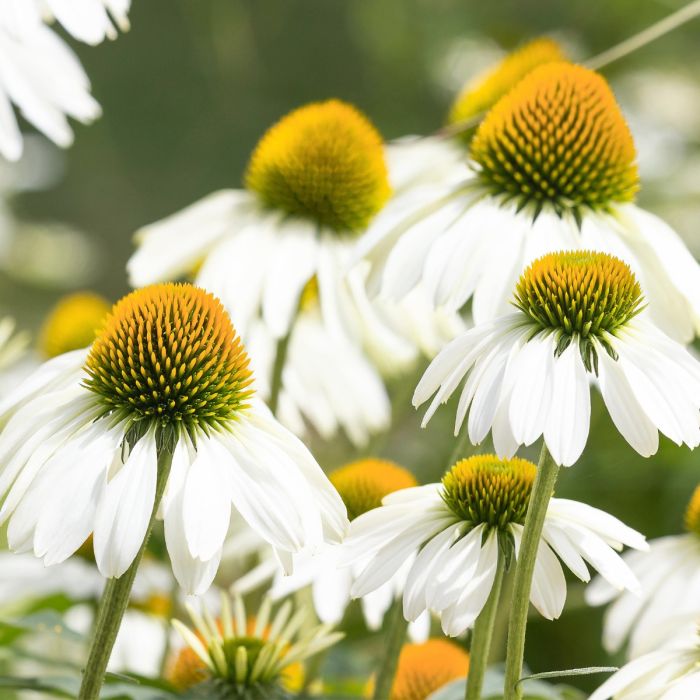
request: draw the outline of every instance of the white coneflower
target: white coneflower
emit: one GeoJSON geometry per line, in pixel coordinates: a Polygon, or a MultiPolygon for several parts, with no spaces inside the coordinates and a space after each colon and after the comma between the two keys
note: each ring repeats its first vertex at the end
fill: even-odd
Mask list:
{"type": "Polygon", "coordinates": [[[646,318],[641,288],[628,265],[608,254],[586,251],[551,253],[538,259],[519,277],[512,300],[517,310],[475,326],[446,346],[431,364],[415,390],[414,403],[417,407],[436,394],[423,420],[424,425],[466,377],[457,410],[455,434],[469,413],[467,429],[471,443],[478,444],[491,432],[497,454],[512,457],[520,444],[530,445],[542,435],[556,464],[570,466],[581,455],[588,437],[590,418],[590,383],[597,384],[615,426],[632,447],[645,457],[657,452],[659,430],[677,444],[700,445],[700,364],[679,344],[668,337],[646,318]]]}
{"type": "Polygon", "coordinates": [[[654,650],[665,640],[675,635],[679,628],[700,618],[700,485],[695,491],[686,511],[686,534],[668,536],[650,541],[650,551],[627,553],[622,557],[638,578],[641,585],[641,592],[636,595],[613,589],[605,580],[597,579],[586,589],[586,601],[593,605],[611,604],[605,615],[603,641],[606,651],[617,652],[629,636],[628,657],[634,658],[654,650]]]}
{"type": "MultiPolygon", "coordinates": [[[[426,610],[431,610],[440,616],[444,633],[454,637],[472,626],[488,599],[497,571],[500,550],[517,556],[536,468],[532,463],[518,458],[503,460],[491,455],[479,455],[457,462],[439,483],[403,490],[385,497],[382,506],[353,520],[348,537],[344,540],[342,561],[347,564],[370,559],[353,585],[352,593],[355,597],[364,596],[387,582],[409,556],[415,556],[404,588],[403,608],[406,619],[414,620],[426,610]]],[[[587,582],[590,577],[585,561],[594,567],[617,588],[638,590],[637,579],[614,550],[626,545],[646,549],[644,537],[605,512],[575,501],[553,498],[549,505],[537,556],[530,600],[540,613],[548,619],[558,618],[564,607],[566,592],[564,573],[555,552],[578,578],[587,582]]]]}
{"type": "Polygon", "coordinates": [[[629,130],[606,80],[586,68],[559,61],[547,62],[531,71],[491,108],[469,144],[469,171],[430,188],[416,187],[412,202],[409,193],[388,204],[358,245],[357,256],[366,256],[373,264],[374,287],[390,298],[400,298],[421,281],[439,306],[457,310],[471,298],[475,323],[491,320],[506,310],[512,286],[528,263],[547,252],[571,248],[603,250],[628,262],[639,278],[655,322],[673,338],[688,342],[700,329],[700,266],[671,227],[633,203],[638,184],[635,147],[629,130]]]}
{"type": "Polygon", "coordinates": [[[199,593],[208,587],[216,571],[233,507],[288,560],[294,550],[342,537],[347,521],[343,503],[305,446],[279,424],[256,398],[247,355],[223,307],[215,297],[191,285],[164,284],[131,293],[116,304],[90,347],[58,356],[44,364],[0,404],[0,491],[5,497],[0,517],[8,522],[8,541],[12,550],[31,551],[47,564],[59,563],[75,552],[92,532],[97,566],[104,576],[120,577],[137,556],[147,531],[156,496],[157,454],[172,453],[172,464],[160,511],[165,523],[165,536],[175,575],[186,590],[199,593]]]}
{"type": "MultiPolygon", "coordinates": [[[[294,556],[294,571],[290,576],[284,575],[274,557],[267,555],[260,564],[233,584],[235,590],[244,593],[273,578],[270,594],[274,601],[310,585],[315,609],[321,621],[330,624],[340,623],[352,599],[351,592],[353,582],[363,569],[363,561],[351,567],[338,566],[343,546],[328,545],[316,552],[304,552],[294,556]]],[[[374,458],[366,458],[345,465],[329,473],[329,478],[345,503],[350,521],[379,506],[385,496],[398,490],[416,486],[416,479],[409,471],[390,461],[374,458]]],[[[401,595],[413,559],[408,557],[385,584],[363,597],[360,602],[368,629],[378,630],[395,599],[401,595]]],[[[409,635],[416,641],[424,641],[429,633],[430,619],[427,612],[409,626],[409,635]]]]}
{"type": "Polygon", "coordinates": [[[23,3],[4,3],[0,9],[0,63],[4,66],[0,76],[0,111],[3,115],[0,121],[0,153],[9,160],[19,160],[23,150],[23,139],[11,105],[16,104],[24,118],[60,147],[68,147],[73,142],[73,133],[68,121],[68,116],[87,124],[97,118],[101,112],[99,105],[90,94],[90,83],[78,59],[65,42],[50,28],[39,21],[31,21],[35,9],[30,1],[22,10],[23,3]]]}
{"type": "Polygon", "coordinates": [[[694,700],[700,696],[700,633],[678,638],[662,648],[651,652],[631,661],[620,669],[590,696],[588,700],[606,700],[610,698],[617,700],[694,700]]]}
{"type": "Polygon", "coordinates": [[[214,697],[218,693],[227,698],[263,699],[288,696],[282,692],[285,688],[299,690],[303,684],[303,662],[333,645],[343,637],[341,633],[333,632],[330,625],[313,625],[313,612],[303,607],[294,610],[291,602],[285,601],[273,615],[270,598],[265,598],[254,618],[249,618],[241,597],[234,596],[232,609],[228,596],[222,595],[221,618],[215,621],[206,608],[200,613],[188,605],[188,610],[195,627],[193,631],[176,619],[172,622],[188,646],[181,650],[170,663],[166,673],[168,680],[181,691],[205,683],[214,697]]]}

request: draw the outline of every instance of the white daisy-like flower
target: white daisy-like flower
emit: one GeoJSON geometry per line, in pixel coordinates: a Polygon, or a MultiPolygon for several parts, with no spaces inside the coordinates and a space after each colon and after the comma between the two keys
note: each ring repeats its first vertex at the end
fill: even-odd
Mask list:
{"type": "MultiPolygon", "coordinates": [[[[351,590],[354,581],[364,568],[363,561],[350,567],[339,566],[343,545],[326,545],[317,552],[302,552],[294,556],[294,573],[285,576],[272,552],[262,550],[262,562],[235,582],[233,590],[245,594],[272,580],[269,594],[273,600],[284,599],[292,593],[310,586],[315,609],[320,621],[330,624],[340,623],[352,599],[351,590]]],[[[416,479],[409,471],[390,461],[374,458],[366,458],[343,466],[329,473],[329,479],[336,488],[344,502],[351,520],[381,505],[382,498],[395,491],[416,486],[416,479]]],[[[386,583],[363,597],[360,601],[365,621],[369,629],[378,630],[395,599],[401,595],[413,560],[409,556],[386,583]]],[[[425,641],[430,630],[430,616],[426,613],[409,625],[409,634],[414,641],[425,641]]]]}
{"type": "Polygon", "coordinates": [[[117,39],[118,30],[127,31],[130,26],[128,16],[131,0],[22,0],[18,2],[8,3],[7,13],[13,13],[17,25],[29,32],[40,23],[56,21],[71,35],[78,40],[91,45],[96,45],[107,39],[117,39]]]}
{"type": "Polygon", "coordinates": [[[0,128],[0,153],[9,160],[18,160],[22,154],[23,140],[12,105],[16,105],[24,117],[56,144],[64,148],[70,146],[73,140],[73,133],[68,121],[68,116],[84,123],[90,123],[101,114],[100,106],[90,94],[90,83],[78,59],[65,42],[51,29],[40,22],[30,23],[23,21],[23,12],[15,12],[24,3],[7,3],[0,8],[0,128]]]}
{"type": "Polygon", "coordinates": [[[420,405],[436,394],[423,420],[423,426],[466,378],[457,409],[455,429],[458,433],[468,413],[467,429],[471,442],[478,445],[491,430],[496,453],[512,457],[520,444],[532,445],[542,434],[555,463],[568,467],[579,458],[587,442],[590,419],[590,384],[597,385],[615,426],[631,446],[644,457],[657,452],[659,430],[677,444],[700,445],[700,364],[685,348],[659,330],[646,317],[641,289],[628,265],[608,254],[586,251],[550,253],[534,261],[518,280],[512,300],[516,310],[474,327],[447,345],[430,365],[414,392],[414,406],[420,405]]]}
{"type": "Polygon", "coordinates": [[[206,590],[216,572],[233,508],[289,562],[293,552],[342,537],[347,524],[344,504],[306,447],[275,420],[255,396],[247,355],[224,309],[215,297],[191,285],[165,284],[136,291],[116,303],[94,343],[86,349],[67,353],[45,363],[0,404],[0,492],[5,496],[0,519],[8,522],[7,537],[11,550],[31,551],[48,565],[66,560],[93,532],[96,564],[103,575],[116,578],[125,572],[141,548],[154,505],[159,455],[171,452],[172,464],[160,509],[173,570],[180,584],[190,593],[206,590]]]}
{"type": "MultiPolygon", "coordinates": [[[[404,587],[403,608],[406,619],[414,620],[428,609],[440,616],[444,633],[454,637],[472,626],[488,599],[496,574],[500,549],[517,557],[526,513],[536,469],[534,464],[518,458],[503,460],[491,455],[480,455],[458,461],[439,483],[402,490],[384,498],[382,507],[369,512],[352,521],[349,534],[343,544],[343,562],[349,564],[370,559],[353,585],[351,594],[360,598],[387,582],[407,558],[415,556],[404,587]]],[[[556,554],[577,577],[584,581],[591,579],[586,561],[618,589],[638,590],[639,584],[629,568],[615,552],[625,545],[640,549],[647,547],[644,537],[605,512],[572,500],[551,498],[537,555],[530,601],[547,620],[559,617],[564,607],[567,589],[563,571],[556,554]]]]}
{"type": "Polygon", "coordinates": [[[605,615],[603,641],[606,650],[611,653],[617,652],[629,637],[628,656],[634,658],[657,649],[663,642],[677,634],[679,628],[700,619],[700,486],[690,500],[685,519],[688,533],[668,536],[650,541],[648,552],[628,552],[622,557],[641,582],[641,594],[635,595],[613,589],[604,579],[597,579],[586,589],[586,601],[592,605],[611,604],[605,615]]]}
{"type": "Polygon", "coordinates": [[[627,663],[592,694],[588,700],[606,700],[610,698],[617,700],[693,700],[700,697],[700,634],[694,634],[680,637],[662,648],[646,654],[627,663]]]}
{"type": "Polygon", "coordinates": [[[505,311],[514,282],[528,263],[545,253],[563,249],[595,249],[610,253],[630,263],[644,290],[653,320],[670,336],[685,343],[700,331],[700,267],[677,234],[666,223],[632,203],[639,184],[632,135],[604,78],[586,68],[559,61],[544,63],[530,72],[496,103],[481,123],[463,156],[470,169],[433,185],[419,185],[387,205],[358,244],[356,255],[372,261],[371,289],[391,298],[400,298],[422,281],[436,305],[458,310],[471,298],[475,323],[487,322],[505,311]]]}
{"type": "Polygon", "coordinates": [[[290,601],[285,601],[273,614],[271,599],[265,598],[253,618],[249,615],[240,596],[234,594],[232,607],[228,597],[222,593],[221,616],[216,621],[205,605],[199,613],[191,604],[186,607],[194,624],[193,631],[178,620],[174,620],[173,624],[188,646],[179,651],[167,669],[166,677],[178,690],[186,690],[203,683],[212,682],[219,691],[231,690],[227,697],[287,698],[286,690],[301,691],[304,679],[303,662],[330,647],[342,639],[344,634],[332,631],[332,625],[314,625],[313,612],[303,606],[295,609],[290,601]]]}

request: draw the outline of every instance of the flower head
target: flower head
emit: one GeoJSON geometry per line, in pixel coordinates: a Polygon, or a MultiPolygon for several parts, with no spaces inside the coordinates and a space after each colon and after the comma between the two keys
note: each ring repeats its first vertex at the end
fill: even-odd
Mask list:
{"type": "Polygon", "coordinates": [[[193,436],[196,429],[220,428],[247,407],[252,391],[248,357],[222,305],[216,297],[194,286],[179,284],[162,284],[134,291],[116,303],[92,346],[85,366],[87,374],[86,387],[98,396],[105,413],[124,420],[156,422],[161,425],[184,426],[193,436]]]}
{"type": "Polygon", "coordinates": [[[368,119],[353,107],[337,99],[304,106],[290,113],[269,129],[259,142],[251,158],[246,174],[246,186],[258,195],[265,205],[293,215],[307,218],[340,233],[361,231],[389,198],[390,190],[381,137],[368,119]]]}
{"type": "Polygon", "coordinates": [[[346,465],[335,470],[329,474],[329,479],[338,491],[346,506],[350,520],[372,509],[380,506],[383,498],[390,493],[417,485],[415,477],[406,469],[390,461],[374,458],[366,458],[346,465]]]}
{"type": "Polygon", "coordinates": [[[40,333],[39,344],[42,353],[49,358],[55,357],[66,352],[83,348],[91,344],[110,310],[111,306],[104,298],[97,294],[90,292],[80,292],[63,297],[53,308],[45,320],[40,333]]]}
{"type": "Polygon", "coordinates": [[[91,346],[57,356],[40,367],[0,404],[0,494],[4,497],[0,520],[8,519],[8,539],[11,549],[31,550],[48,565],[66,560],[93,533],[95,560],[103,576],[122,576],[141,547],[153,512],[161,457],[168,453],[171,466],[158,512],[164,521],[166,543],[176,578],[188,592],[203,593],[216,573],[234,508],[260,536],[276,548],[289,567],[292,552],[342,538],[347,522],[344,504],[305,446],[280,425],[255,397],[246,352],[219,300],[191,285],[162,284],[136,291],[117,302],[91,346]]]}
{"type": "Polygon", "coordinates": [[[254,690],[262,697],[270,697],[276,688],[289,687],[300,674],[299,666],[302,662],[336,643],[344,635],[332,632],[329,625],[308,626],[312,624],[310,611],[302,607],[294,611],[290,602],[284,603],[273,616],[269,597],[264,600],[254,620],[248,619],[242,597],[234,596],[232,609],[228,597],[223,594],[221,618],[217,623],[205,608],[202,616],[189,605],[188,610],[194,624],[196,633],[177,620],[173,622],[188,646],[177,655],[168,672],[169,679],[178,689],[185,689],[202,682],[211,681],[214,686],[227,690],[227,697],[258,697],[247,693],[254,690]]]}
{"type": "Polygon", "coordinates": [[[425,700],[435,691],[454,680],[466,677],[469,665],[469,654],[456,644],[444,639],[430,639],[423,643],[403,645],[399,658],[396,673],[391,691],[390,700],[425,700]]]}
{"type": "Polygon", "coordinates": [[[494,455],[487,454],[464,459],[456,463],[442,478],[444,501],[457,517],[476,526],[481,525],[504,531],[512,523],[523,525],[536,472],[536,466],[527,460],[516,458],[501,460],[494,455]]]}
{"type": "Polygon", "coordinates": [[[569,467],[578,459],[587,441],[590,418],[590,383],[599,386],[609,412],[618,430],[639,453],[648,457],[658,449],[658,431],[693,448],[700,443],[700,426],[697,418],[700,407],[700,364],[685,350],[641,316],[645,299],[630,267],[611,255],[583,250],[552,253],[535,260],[519,277],[512,300],[517,310],[469,330],[446,347],[431,364],[413,393],[416,407],[435,394],[423,421],[424,425],[456,389],[462,378],[467,377],[458,407],[454,430],[457,434],[469,412],[468,429],[471,441],[478,445],[492,429],[495,449],[500,456],[512,456],[520,444],[531,444],[542,434],[555,462],[569,467]]]}
{"type": "Polygon", "coordinates": [[[502,97],[534,69],[543,64],[565,60],[565,55],[557,42],[548,38],[539,38],[529,42],[509,53],[497,64],[465,85],[452,106],[448,119],[449,123],[456,124],[478,116],[490,108],[502,97]]]}
{"type": "MultiPolygon", "coordinates": [[[[494,455],[477,455],[454,464],[440,483],[401,490],[384,498],[382,507],[370,511],[352,521],[349,535],[342,546],[344,564],[361,563],[362,570],[351,590],[355,597],[362,597],[377,589],[409,556],[411,564],[403,591],[403,607],[405,618],[412,621],[429,609],[440,616],[444,632],[452,637],[472,626],[488,598],[502,551],[517,556],[536,466],[522,459],[500,459],[494,455]]],[[[531,601],[544,617],[552,620],[562,613],[566,596],[566,581],[555,552],[582,581],[591,577],[584,560],[597,568],[616,587],[637,590],[636,578],[612,549],[622,549],[623,544],[642,549],[646,547],[643,537],[606,513],[574,501],[552,498],[549,506],[536,561],[531,601]]]]}
{"type": "Polygon", "coordinates": [[[613,202],[632,201],[638,188],[635,146],[629,129],[605,80],[593,71],[563,61],[540,66],[531,72],[494,106],[481,124],[471,144],[471,155],[478,167],[478,177],[489,191],[507,200],[514,199],[520,208],[531,204],[537,214],[548,203],[558,212],[571,211],[579,216],[582,208],[605,209],[613,202]]]}

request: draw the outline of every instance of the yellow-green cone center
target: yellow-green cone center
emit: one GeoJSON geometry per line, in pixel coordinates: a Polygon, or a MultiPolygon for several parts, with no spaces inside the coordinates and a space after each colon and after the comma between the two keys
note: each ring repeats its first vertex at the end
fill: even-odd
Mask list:
{"type": "Polygon", "coordinates": [[[632,201],[638,188],[635,146],[631,134],[612,92],[604,79],[594,72],[582,67],[562,62],[544,64],[532,71],[495,105],[482,122],[471,144],[471,155],[483,184],[493,194],[522,207],[529,206],[536,216],[544,206],[550,206],[559,214],[570,211],[579,219],[584,209],[608,210],[613,203],[632,201]]]}
{"type": "Polygon", "coordinates": [[[107,414],[116,414],[117,419],[135,422],[146,420],[188,429],[215,427],[233,419],[251,397],[249,359],[221,303],[212,295],[199,288],[184,284],[161,284],[134,291],[116,303],[92,346],[85,368],[87,373],[86,386],[98,396],[107,414]]]}
{"type": "Polygon", "coordinates": [[[524,522],[536,471],[535,465],[526,460],[515,458],[505,460],[493,455],[476,455],[458,462],[444,475],[442,480],[444,501],[456,516],[473,526],[484,525],[497,530],[505,530],[509,524],[523,524],[524,522]]]}
{"type": "Polygon", "coordinates": [[[381,136],[367,118],[352,106],[337,100],[311,104],[293,111],[268,130],[258,144],[250,160],[245,177],[246,188],[256,193],[265,205],[292,215],[309,219],[318,225],[342,233],[360,233],[391,195],[381,136]]]}
{"type": "Polygon", "coordinates": [[[329,478],[346,505],[350,521],[368,511],[380,506],[384,497],[392,492],[417,485],[416,479],[410,472],[390,461],[370,458],[357,461],[344,466],[330,473],[329,478]]]}

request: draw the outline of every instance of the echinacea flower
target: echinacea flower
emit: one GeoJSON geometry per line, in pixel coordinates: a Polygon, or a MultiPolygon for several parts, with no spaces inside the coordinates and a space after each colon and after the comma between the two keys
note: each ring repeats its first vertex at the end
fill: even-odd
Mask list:
{"type": "MultiPolygon", "coordinates": [[[[351,591],[355,578],[361,573],[364,563],[360,562],[351,567],[339,567],[343,545],[326,545],[317,552],[303,552],[294,556],[294,573],[285,576],[274,557],[267,555],[260,564],[234,583],[233,589],[241,593],[245,593],[273,578],[269,593],[274,601],[285,597],[310,585],[315,609],[320,621],[330,624],[340,623],[352,598],[351,591]]],[[[372,509],[380,507],[383,498],[390,493],[417,485],[415,477],[406,469],[390,461],[374,458],[366,458],[345,465],[329,473],[329,478],[343,500],[351,521],[372,509]]],[[[401,595],[413,558],[407,557],[384,585],[362,597],[360,602],[365,621],[369,629],[378,630],[395,599],[401,595]]],[[[409,626],[409,635],[415,641],[424,641],[429,633],[430,619],[427,612],[409,626]]]]}
{"type": "Polygon", "coordinates": [[[15,6],[19,9],[17,20],[30,27],[32,23],[56,21],[75,39],[91,45],[96,45],[107,39],[117,39],[118,30],[127,31],[130,27],[128,16],[131,0],[69,0],[24,0],[15,6]]]}
{"type": "Polygon", "coordinates": [[[454,643],[444,639],[435,638],[419,644],[405,644],[401,650],[389,700],[427,700],[431,694],[451,682],[461,678],[466,678],[469,666],[469,656],[466,651],[454,643]]]}
{"type": "Polygon", "coordinates": [[[674,231],[661,220],[633,203],[639,186],[633,138],[611,91],[603,77],[586,68],[560,61],[546,63],[532,70],[490,109],[470,143],[468,172],[431,188],[416,188],[412,203],[408,193],[387,205],[358,244],[356,255],[372,262],[371,288],[390,298],[400,298],[421,282],[438,306],[459,310],[469,299],[476,324],[491,320],[506,311],[512,286],[525,267],[542,254],[563,249],[593,249],[608,252],[628,262],[638,277],[654,320],[669,336],[687,343],[700,329],[700,266],[674,231]]]}
{"type": "Polygon", "coordinates": [[[287,687],[300,685],[294,681],[303,676],[302,662],[327,649],[341,639],[343,635],[332,631],[331,625],[313,625],[313,614],[303,606],[294,610],[290,601],[285,601],[273,615],[270,598],[264,599],[254,618],[249,618],[241,596],[234,596],[232,609],[228,596],[222,595],[221,618],[215,621],[205,606],[201,615],[189,604],[187,608],[194,625],[194,631],[175,619],[173,624],[188,646],[182,649],[170,663],[166,674],[169,681],[178,689],[185,690],[203,683],[208,683],[226,698],[268,699],[277,697],[276,693],[287,687]]]}
{"type": "Polygon", "coordinates": [[[73,140],[73,134],[68,121],[70,117],[89,124],[101,114],[100,106],[90,94],[90,83],[78,59],[65,42],[50,28],[38,21],[31,21],[33,0],[30,0],[22,13],[15,10],[25,3],[5,3],[0,9],[0,64],[4,65],[0,77],[0,154],[10,161],[19,160],[23,150],[23,140],[12,105],[16,105],[24,118],[60,147],[69,147],[73,140]]]}
{"type": "Polygon", "coordinates": [[[95,293],[86,291],[66,295],[59,300],[50,311],[43,322],[38,341],[39,348],[43,356],[47,358],[52,358],[62,354],[89,346],[94,340],[97,333],[112,307],[103,297],[95,293]]]}
{"type": "Polygon", "coordinates": [[[458,433],[468,413],[467,429],[471,442],[478,445],[491,430],[496,453],[512,457],[520,444],[530,445],[542,435],[555,463],[569,467],[579,458],[587,442],[590,419],[590,383],[598,386],[613,423],[631,446],[644,457],[657,452],[659,430],[677,444],[700,445],[700,365],[686,349],[647,320],[641,288],[629,266],[609,254],[587,251],[550,253],[534,261],[520,277],[511,300],[516,310],[470,329],[446,346],[430,365],[415,390],[413,402],[417,407],[436,394],[423,420],[423,426],[466,378],[457,410],[454,434],[458,433]]]}
{"type": "Polygon", "coordinates": [[[634,658],[654,650],[669,638],[675,636],[680,628],[700,618],[700,487],[698,485],[689,503],[685,519],[687,533],[668,536],[650,541],[648,552],[628,552],[623,555],[624,560],[640,581],[641,591],[636,595],[611,588],[605,580],[596,578],[586,591],[586,601],[592,605],[610,604],[604,619],[603,645],[609,653],[617,652],[629,636],[628,657],[634,658]]]}
{"type": "MultiPolygon", "coordinates": [[[[502,460],[492,455],[479,455],[459,461],[446,473],[441,482],[399,491],[385,497],[382,506],[352,521],[349,534],[343,544],[342,563],[366,562],[352,589],[353,597],[363,596],[384,584],[409,556],[414,558],[404,587],[403,608],[405,618],[412,621],[428,609],[440,615],[443,631],[450,636],[457,636],[472,626],[488,599],[498,566],[499,549],[517,558],[536,468],[534,464],[519,458],[502,460]]],[[[605,512],[572,500],[551,498],[536,561],[530,601],[547,620],[559,617],[564,607],[567,589],[563,571],[555,553],[578,578],[587,582],[590,578],[586,562],[595,568],[616,588],[638,590],[638,581],[615,551],[625,545],[640,549],[646,549],[644,537],[605,512]]]]}
{"type": "Polygon", "coordinates": [[[216,572],[233,507],[288,561],[294,550],[342,537],[347,521],[343,503],[303,443],[277,423],[257,398],[245,350],[219,300],[191,285],[163,284],[133,292],[116,303],[92,345],[47,361],[0,404],[0,493],[5,494],[0,519],[8,522],[7,537],[11,550],[31,551],[48,565],[64,561],[93,533],[96,566],[105,577],[119,577],[126,571],[141,547],[154,505],[158,455],[164,449],[172,453],[172,465],[160,510],[164,521],[166,543],[176,578],[189,593],[206,590],[216,572]]]}
{"type": "Polygon", "coordinates": [[[588,700],[671,700],[693,700],[700,697],[700,634],[696,633],[689,636],[683,636],[671,642],[667,645],[635,659],[626,664],[592,694],[588,700]]]}

